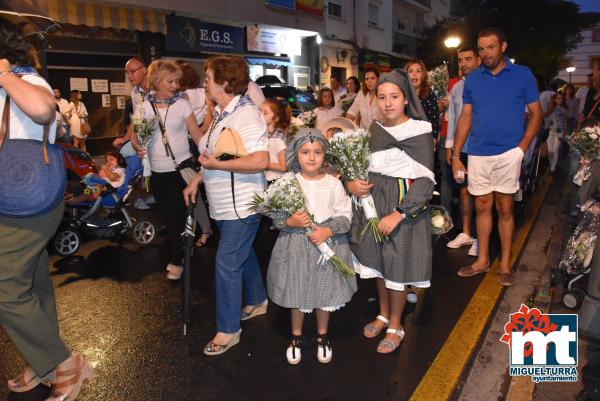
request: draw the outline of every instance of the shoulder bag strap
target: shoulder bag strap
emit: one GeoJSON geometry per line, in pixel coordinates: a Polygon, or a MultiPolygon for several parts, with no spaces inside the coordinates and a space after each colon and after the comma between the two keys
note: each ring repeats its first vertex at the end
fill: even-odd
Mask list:
{"type": "MultiPolygon", "coordinates": [[[[4,142],[9,134],[10,126],[10,98],[7,93],[5,100],[5,104],[3,110],[2,117],[0,125],[0,151],[4,143],[4,142]]],[[[43,138],[42,149],[42,156],[43,160],[46,165],[50,164],[49,155],[47,149],[47,145],[49,138],[49,124],[44,124],[43,138]]]]}
{"type": "Polygon", "coordinates": [[[150,102],[152,108],[157,119],[157,123],[158,123],[166,153],[167,155],[171,157],[175,165],[175,166],[177,170],[178,165],[168,141],[168,138],[166,134],[166,128],[163,124],[162,120],[153,102],[150,102]]]}
{"type": "Polygon", "coordinates": [[[0,151],[2,146],[7,135],[8,135],[9,129],[10,98],[9,98],[8,93],[5,98],[5,102],[2,114],[2,117],[0,125],[0,151]]]}

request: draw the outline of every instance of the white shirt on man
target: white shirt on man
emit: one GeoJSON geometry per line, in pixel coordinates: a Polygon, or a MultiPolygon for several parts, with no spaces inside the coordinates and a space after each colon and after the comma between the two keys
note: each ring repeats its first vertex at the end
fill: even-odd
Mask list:
{"type": "MultiPolygon", "coordinates": [[[[178,164],[192,156],[189,149],[188,134],[186,120],[193,112],[191,105],[187,100],[181,98],[167,108],[167,107],[160,108],[156,107],[157,112],[166,129],[166,134],[170,148],[178,164]]],[[[176,166],[171,156],[167,154],[162,138],[162,134],[157,122],[152,137],[148,145],[148,154],[150,165],[152,171],[162,173],[176,171],[176,166]]],[[[146,118],[155,116],[151,103],[147,100],[143,102],[143,111],[146,118]]]]}
{"type": "MultiPolygon", "coordinates": [[[[37,124],[26,114],[11,100],[10,105],[9,135],[10,139],[32,139],[42,141],[43,139],[44,125],[37,124]]],[[[26,74],[20,77],[25,81],[33,85],[41,86],[49,91],[53,96],[53,90],[43,78],[39,76],[26,74]]],[[[49,127],[49,143],[54,143],[56,134],[56,120],[53,120],[49,127]]],[[[6,91],[0,87],[0,110],[3,110],[6,99],[6,91]]]]}
{"type": "Polygon", "coordinates": [[[583,113],[583,111],[585,104],[586,99],[590,88],[586,86],[583,86],[578,89],[575,95],[575,98],[579,100],[578,111],[579,114],[583,113]]]}
{"type": "MultiPolygon", "coordinates": [[[[233,220],[247,217],[255,213],[251,209],[250,204],[255,194],[263,191],[266,185],[264,172],[252,173],[234,173],[235,209],[232,194],[231,172],[227,171],[203,169],[205,186],[209,205],[210,216],[216,220],[233,220]]],[[[260,151],[269,152],[267,127],[257,106],[249,103],[236,108],[240,98],[239,94],[233,98],[223,111],[219,105],[215,107],[216,115],[213,121],[214,125],[201,139],[198,147],[200,152],[214,153],[216,143],[223,129],[227,128],[239,133],[245,149],[248,154],[260,151]],[[219,115],[224,112],[230,113],[218,123],[219,115]]]]}

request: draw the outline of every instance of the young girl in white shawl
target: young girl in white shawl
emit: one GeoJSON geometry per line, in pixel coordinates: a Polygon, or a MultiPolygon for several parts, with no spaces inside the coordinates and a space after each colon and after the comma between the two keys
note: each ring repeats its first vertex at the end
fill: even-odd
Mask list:
{"type": "Polygon", "coordinates": [[[363,328],[365,337],[374,338],[387,326],[386,335],[378,344],[377,353],[390,353],[397,349],[405,334],[401,324],[401,319],[405,304],[407,286],[426,288],[430,286],[432,256],[430,215],[428,205],[435,184],[433,169],[433,143],[431,139],[431,124],[427,121],[419,99],[404,70],[395,70],[380,77],[377,86],[377,99],[379,110],[383,116],[383,122],[374,121],[370,128],[370,164],[368,181],[356,180],[348,182],[348,189],[355,197],[363,197],[371,192],[380,220],[378,229],[388,240],[376,243],[374,236],[362,232],[367,222],[363,210],[354,210],[350,244],[355,257],[355,269],[361,278],[376,278],[379,303],[379,315],[363,328]]]}

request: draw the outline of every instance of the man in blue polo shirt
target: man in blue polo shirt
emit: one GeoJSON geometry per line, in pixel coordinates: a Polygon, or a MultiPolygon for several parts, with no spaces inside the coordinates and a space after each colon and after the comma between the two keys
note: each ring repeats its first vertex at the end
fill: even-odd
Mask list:
{"type": "Polygon", "coordinates": [[[542,115],[535,78],[529,68],[511,63],[503,54],[507,47],[504,33],[496,28],[487,28],[478,33],[478,49],[483,65],[469,74],[465,82],[463,96],[463,107],[456,131],[452,156],[452,170],[455,178],[459,169],[466,170],[459,157],[466,141],[469,137],[468,176],[468,190],[475,198],[476,221],[479,251],[475,262],[460,269],[457,275],[466,277],[489,271],[489,239],[493,225],[492,210],[495,202],[499,217],[498,228],[501,242],[500,283],[506,286],[513,285],[514,279],[510,264],[510,249],[514,230],[513,197],[518,190],[521,164],[524,154],[541,125],[542,115]],[[531,117],[524,128],[524,114],[526,106],[531,117]]]}

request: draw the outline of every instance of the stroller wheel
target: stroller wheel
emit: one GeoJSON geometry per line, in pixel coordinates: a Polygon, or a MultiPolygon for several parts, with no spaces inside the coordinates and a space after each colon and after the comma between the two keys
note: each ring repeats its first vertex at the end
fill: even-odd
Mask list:
{"type": "Polygon", "coordinates": [[[81,244],[81,236],[76,230],[68,228],[64,230],[59,231],[56,235],[53,243],[55,252],[62,256],[70,256],[74,254],[79,248],[81,244]]]}
{"type": "Polygon", "coordinates": [[[147,245],[151,243],[155,237],[156,233],[156,230],[152,222],[148,220],[138,220],[134,225],[132,231],[132,239],[137,243],[141,245],[147,245]]]}
{"type": "Polygon", "coordinates": [[[562,304],[567,308],[574,310],[578,310],[580,307],[586,294],[585,291],[579,288],[573,288],[568,290],[563,294],[562,299],[562,304]]]}

